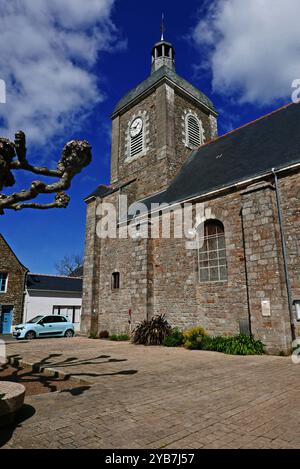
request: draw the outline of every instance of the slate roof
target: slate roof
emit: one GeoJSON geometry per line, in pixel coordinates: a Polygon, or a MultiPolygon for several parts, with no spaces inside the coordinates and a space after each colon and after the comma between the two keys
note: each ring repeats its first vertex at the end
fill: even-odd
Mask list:
{"type": "Polygon", "coordinates": [[[71,277],[57,276],[29,273],[27,276],[27,280],[26,284],[28,290],[45,291],[67,292],[82,293],[82,278],[71,277]]]}
{"type": "Polygon", "coordinates": [[[119,101],[114,110],[113,113],[114,114],[121,110],[122,108],[130,103],[150,88],[155,85],[164,78],[167,78],[173,82],[173,83],[182,88],[207,107],[216,113],[216,110],[213,104],[209,98],[199,90],[187,81],[178,75],[177,73],[166,66],[161,66],[158,70],[154,72],[145,80],[129,92],[119,101]]]}
{"type": "Polygon", "coordinates": [[[84,200],[87,201],[92,198],[98,197],[103,198],[118,191],[118,190],[123,188],[135,182],[136,178],[123,183],[116,186],[110,186],[100,185],[96,188],[97,189],[87,196],[84,200]]]}
{"type": "Polygon", "coordinates": [[[167,190],[144,200],[147,206],[154,202],[163,203],[173,203],[185,200],[211,192],[270,172],[272,168],[279,169],[292,164],[300,162],[300,104],[291,104],[278,110],[240,128],[205,144],[191,154],[178,175],[172,182],[167,190]]]}
{"type": "Polygon", "coordinates": [[[110,194],[117,191],[118,189],[119,188],[114,188],[107,186],[103,185],[99,185],[92,193],[87,196],[84,200],[87,200],[94,197],[101,197],[101,198],[105,197],[110,194]]]}

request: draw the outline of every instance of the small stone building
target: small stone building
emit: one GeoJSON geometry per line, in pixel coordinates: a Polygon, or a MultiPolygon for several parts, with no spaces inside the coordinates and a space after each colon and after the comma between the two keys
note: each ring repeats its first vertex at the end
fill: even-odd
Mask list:
{"type": "MultiPolygon", "coordinates": [[[[204,326],[210,334],[234,335],[240,332],[253,334],[265,343],[269,352],[288,351],[298,330],[296,310],[300,293],[300,178],[300,106],[292,104],[221,137],[217,136],[217,112],[212,102],[204,94],[178,75],[175,70],[174,49],[170,43],[162,40],[153,47],[151,75],[120,100],[112,115],[111,186],[100,186],[86,198],[87,214],[81,332],[85,334],[107,330],[111,333],[119,333],[128,330],[129,309],[133,325],[156,314],[165,313],[171,324],[183,328],[198,325],[204,326]],[[120,211],[120,195],[127,195],[128,203],[143,202],[153,214],[153,203],[166,203],[173,209],[181,207],[187,202],[193,205],[195,223],[197,204],[204,204],[205,210],[201,220],[201,243],[198,238],[198,226],[193,234],[198,240],[197,249],[186,249],[186,239],[157,237],[120,239],[118,235],[123,225],[130,222],[130,215],[118,219],[117,238],[100,239],[97,228],[100,218],[98,207],[104,201],[112,204],[120,211]]],[[[144,221],[151,230],[152,219],[144,217],[144,221]]],[[[176,224],[175,216],[171,214],[174,231],[176,224]]],[[[157,216],[162,217],[162,210],[156,210],[157,216]]]]}
{"type": "Polygon", "coordinates": [[[19,260],[2,235],[0,233],[0,333],[10,333],[12,325],[20,323],[22,319],[25,285],[26,274],[28,270],[19,260]]]}

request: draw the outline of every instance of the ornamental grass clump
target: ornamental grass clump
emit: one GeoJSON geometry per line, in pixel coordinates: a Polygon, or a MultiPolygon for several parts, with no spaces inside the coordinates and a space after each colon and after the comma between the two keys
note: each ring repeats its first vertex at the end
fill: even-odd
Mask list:
{"type": "Polygon", "coordinates": [[[253,336],[247,336],[242,334],[231,337],[206,337],[202,343],[202,350],[213,351],[234,355],[260,355],[264,354],[264,344],[260,340],[256,340],[253,336]]]}
{"type": "Polygon", "coordinates": [[[152,345],[162,345],[165,339],[170,333],[171,327],[164,315],[155,316],[148,321],[146,320],[137,326],[133,333],[132,340],[133,344],[152,345]]]}
{"type": "Polygon", "coordinates": [[[190,329],[183,332],[184,343],[184,347],[188,349],[197,350],[201,350],[202,348],[202,343],[207,336],[208,338],[208,335],[206,331],[203,327],[199,326],[190,329]]]}

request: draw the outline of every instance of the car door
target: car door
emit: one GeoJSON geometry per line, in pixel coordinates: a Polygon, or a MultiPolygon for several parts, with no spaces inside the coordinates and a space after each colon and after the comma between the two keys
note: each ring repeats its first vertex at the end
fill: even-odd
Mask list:
{"type": "Polygon", "coordinates": [[[58,324],[55,320],[56,316],[50,316],[50,315],[44,317],[42,323],[41,328],[39,328],[39,336],[51,336],[55,335],[59,333],[58,324]]]}
{"type": "Polygon", "coordinates": [[[56,325],[57,334],[61,335],[64,334],[66,327],[66,321],[64,317],[62,316],[55,316],[55,320],[56,322],[55,327],[56,325]]]}

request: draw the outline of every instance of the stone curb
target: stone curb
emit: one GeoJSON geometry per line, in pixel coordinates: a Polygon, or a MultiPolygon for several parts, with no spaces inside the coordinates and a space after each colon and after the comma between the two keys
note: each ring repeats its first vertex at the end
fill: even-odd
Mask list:
{"type": "Polygon", "coordinates": [[[88,385],[92,386],[90,385],[94,384],[89,381],[79,378],[73,377],[72,374],[61,371],[54,368],[46,367],[38,363],[26,361],[22,359],[14,358],[16,357],[8,358],[8,363],[13,366],[17,366],[23,368],[30,368],[33,372],[37,373],[41,373],[47,376],[55,378],[59,378],[63,380],[67,380],[71,382],[75,382],[79,384],[88,385]]]}

